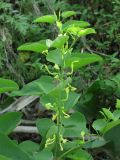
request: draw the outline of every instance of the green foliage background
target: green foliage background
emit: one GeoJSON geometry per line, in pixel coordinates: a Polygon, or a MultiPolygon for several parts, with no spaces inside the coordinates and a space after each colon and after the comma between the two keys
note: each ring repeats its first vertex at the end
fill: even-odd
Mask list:
{"type": "Polygon", "coordinates": [[[19,0],[2,0],[0,3],[0,65],[0,75],[6,78],[10,78],[16,80],[21,86],[25,83],[35,79],[39,77],[45,71],[39,71],[41,67],[40,62],[39,64],[40,59],[39,55],[19,53],[15,49],[23,43],[29,41],[36,41],[39,39],[44,39],[48,37],[52,39],[56,36],[57,31],[54,26],[41,25],[39,26],[32,23],[33,19],[42,15],[47,14],[53,13],[55,10],[58,14],[59,11],[72,10],[76,11],[78,14],[76,18],[87,21],[94,27],[97,33],[96,35],[88,36],[86,38],[82,38],[76,45],[76,49],[81,47],[81,50],[99,54],[105,58],[104,62],[101,66],[95,67],[90,66],[75,74],[76,74],[75,82],[80,90],[84,90],[88,88],[91,84],[94,79],[100,78],[105,79],[114,75],[118,72],[120,63],[119,60],[120,36],[119,28],[120,28],[120,0],[108,0],[104,1],[100,0],[83,0],[85,1],[77,0],[72,1],[66,0],[19,0]]]}
{"type": "MultiPolygon", "coordinates": [[[[41,74],[39,73],[38,75],[38,71],[39,65],[35,63],[39,61],[39,55],[33,56],[31,53],[31,56],[24,54],[26,55],[20,54],[19,57],[16,48],[22,43],[28,41],[35,41],[40,38],[44,40],[47,34],[51,38],[55,37],[57,31],[53,26],[51,27],[40,25],[40,27],[32,23],[31,23],[35,17],[50,13],[68,10],[72,10],[77,11],[78,14],[76,18],[84,20],[89,22],[96,30],[97,34],[91,37],[91,36],[80,40],[76,46],[76,48],[84,45],[85,46],[81,49],[100,54],[113,56],[115,53],[115,56],[119,57],[118,53],[120,46],[120,34],[119,30],[120,26],[120,0],[108,0],[104,1],[100,0],[76,0],[72,1],[66,0],[21,0],[2,0],[0,3],[0,46],[0,70],[1,76],[7,77],[11,77],[12,79],[16,79],[21,85],[36,78],[41,74]],[[34,67],[32,64],[35,62],[34,67]]],[[[107,70],[107,74],[111,74],[111,58],[110,61],[107,61],[107,66],[103,66],[107,70]]]]}
{"type": "MultiPolygon", "coordinates": [[[[72,1],[68,0],[1,0],[0,3],[0,76],[6,78],[15,80],[22,87],[26,83],[30,82],[38,78],[42,75],[45,74],[40,62],[46,63],[46,60],[42,57],[40,58],[39,54],[25,53],[21,51],[18,54],[17,47],[26,42],[32,42],[37,41],[40,39],[47,39],[45,38],[55,39],[58,31],[54,25],[39,24],[39,25],[32,23],[35,18],[43,15],[57,13],[57,16],[61,11],[73,10],[78,13],[74,18],[89,22],[96,31],[98,33],[80,39],[75,46],[75,50],[83,52],[84,51],[91,53],[95,53],[105,58],[102,64],[96,65],[90,65],[74,73],[74,85],[81,94],[82,92],[79,102],[76,109],[84,113],[89,123],[93,122],[93,119],[101,118],[99,112],[103,106],[112,110],[114,109],[117,97],[120,99],[120,76],[119,72],[120,66],[119,54],[120,46],[120,0],[76,0],[72,1]]],[[[107,135],[104,135],[106,139],[113,134],[114,130],[107,135]]],[[[117,137],[120,132],[116,132],[117,137]]],[[[116,131],[119,131],[119,128],[116,128],[116,131]]]]}

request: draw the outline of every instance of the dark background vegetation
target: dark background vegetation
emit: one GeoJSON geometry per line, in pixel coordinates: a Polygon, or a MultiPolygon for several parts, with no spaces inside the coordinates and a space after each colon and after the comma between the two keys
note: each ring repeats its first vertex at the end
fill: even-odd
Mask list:
{"type": "Polygon", "coordinates": [[[99,117],[98,111],[103,107],[114,109],[116,99],[120,97],[120,76],[119,72],[120,68],[120,62],[119,58],[120,48],[120,0],[56,0],[0,0],[0,77],[11,79],[17,82],[21,87],[25,84],[40,77],[40,76],[44,74],[44,70],[41,70],[41,63],[45,60],[37,53],[35,54],[31,53],[17,52],[17,47],[22,44],[26,42],[32,42],[48,38],[53,40],[56,36],[56,29],[54,25],[52,26],[43,24],[39,25],[32,23],[34,19],[40,16],[48,14],[53,14],[55,11],[58,15],[60,10],[61,11],[73,10],[77,12],[76,19],[81,20],[88,21],[97,33],[80,39],[77,43],[75,47],[76,50],[87,52],[94,53],[101,55],[104,59],[102,64],[90,65],[74,73],[74,86],[76,86],[81,94],[80,100],[77,106],[77,109],[83,112],[90,123],[97,117],[99,117]]]}
{"type": "Polygon", "coordinates": [[[80,50],[82,49],[86,51],[94,52],[103,55],[104,57],[108,57],[109,62],[104,66],[106,70],[107,74],[105,72],[104,76],[108,76],[112,74],[111,67],[111,58],[115,57],[119,58],[120,38],[120,0],[105,0],[107,1],[99,0],[76,0],[72,1],[68,0],[1,0],[0,3],[0,72],[1,76],[8,78],[8,77],[17,80],[21,85],[27,82],[37,78],[40,74],[37,64],[32,65],[39,59],[39,55],[20,54],[17,53],[16,48],[20,45],[25,42],[34,41],[41,39],[50,38],[54,38],[56,32],[54,27],[49,27],[45,25],[41,25],[39,26],[32,23],[33,20],[37,17],[45,14],[52,13],[55,11],[58,13],[59,11],[72,10],[76,11],[78,14],[76,18],[87,21],[91,24],[91,26],[95,28],[97,34],[93,36],[93,35],[79,41],[76,47],[80,50]]]}

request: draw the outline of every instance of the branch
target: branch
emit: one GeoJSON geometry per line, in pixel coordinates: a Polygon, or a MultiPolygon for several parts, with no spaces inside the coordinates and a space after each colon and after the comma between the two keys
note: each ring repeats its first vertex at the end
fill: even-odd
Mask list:
{"type": "Polygon", "coordinates": [[[91,53],[95,53],[105,57],[109,57],[110,56],[103,53],[96,51],[93,50],[87,45],[85,37],[82,37],[81,40],[85,48],[86,49],[91,53]]]}
{"type": "Polygon", "coordinates": [[[7,113],[5,112],[19,111],[23,109],[23,108],[27,106],[34,101],[40,97],[38,96],[25,96],[23,97],[18,98],[15,102],[14,102],[6,108],[1,111],[0,110],[0,114],[7,113]]]}
{"type": "Polygon", "coordinates": [[[40,134],[39,133],[37,129],[37,127],[31,126],[20,126],[16,127],[16,129],[12,132],[19,133],[31,133],[32,135],[32,133],[36,134],[40,134]]]}

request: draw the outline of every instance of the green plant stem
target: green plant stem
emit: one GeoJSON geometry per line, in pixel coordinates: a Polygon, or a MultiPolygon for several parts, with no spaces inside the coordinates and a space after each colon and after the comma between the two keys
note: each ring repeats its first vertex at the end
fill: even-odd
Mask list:
{"type": "Polygon", "coordinates": [[[73,41],[69,48],[69,50],[72,49],[75,44],[79,38],[77,36],[73,41]]]}
{"type": "Polygon", "coordinates": [[[61,124],[61,93],[59,93],[59,99],[58,104],[57,108],[58,106],[57,119],[57,128],[56,141],[55,155],[55,160],[57,160],[57,156],[60,150],[60,138],[61,124]]]}

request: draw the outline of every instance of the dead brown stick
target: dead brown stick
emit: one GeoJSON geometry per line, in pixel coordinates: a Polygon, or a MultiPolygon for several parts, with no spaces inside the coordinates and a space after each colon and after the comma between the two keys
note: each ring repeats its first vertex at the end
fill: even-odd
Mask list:
{"type": "Polygon", "coordinates": [[[39,133],[37,129],[37,127],[31,126],[18,126],[18,128],[17,126],[13,132],[18,133],[28,133],[32,134],[32,133],[36,134],[40,134],[39,133]]]}

